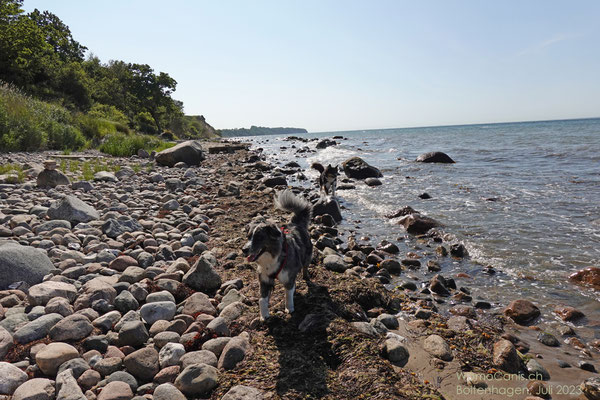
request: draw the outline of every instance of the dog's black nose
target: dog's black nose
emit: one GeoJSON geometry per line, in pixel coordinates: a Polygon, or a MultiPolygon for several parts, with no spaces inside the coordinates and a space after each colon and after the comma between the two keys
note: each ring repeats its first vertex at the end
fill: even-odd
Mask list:
{"type": "Polygon", "coordinates": [[[247,256],[249,252],[250,248],[250,243],[247,242],[244,246],[243,245],[242,251],[245,257],[246,256],[247,256]]]}

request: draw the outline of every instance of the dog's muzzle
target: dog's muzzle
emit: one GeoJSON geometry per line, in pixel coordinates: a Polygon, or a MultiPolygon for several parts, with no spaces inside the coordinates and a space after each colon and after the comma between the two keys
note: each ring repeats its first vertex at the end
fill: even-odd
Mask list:
{"type": "Polygon", "coordinates": [[[247,242],[242,249],[244,256],[246,256],[248,262],[252,262],[259,258],[264,252],[265,250],[264,248],[254,254],[251,250],[251,242],[247,242]]]}

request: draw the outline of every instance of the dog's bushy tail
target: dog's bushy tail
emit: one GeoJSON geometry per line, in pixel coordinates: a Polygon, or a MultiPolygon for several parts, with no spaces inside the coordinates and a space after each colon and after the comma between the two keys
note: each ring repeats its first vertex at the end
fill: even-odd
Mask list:
{"type": "Polygon", "coordinates": [[[321,173],[323,173],[325,169],[323,165],[319,163],[313,163],[312,165],[311,163],[311,168],[316,170],[320,172],[321,173]]]}
{"type": "Polygon", "coordinates": [[[312,206],[308,201],[301,197],[294,195],[291,190],[284,190],[278,194],[278,195],[275,199],[275,206],[283,211],[290,212],[294,214],[290,222],[307,228],[309,224],[312,214],[312,206]]]}

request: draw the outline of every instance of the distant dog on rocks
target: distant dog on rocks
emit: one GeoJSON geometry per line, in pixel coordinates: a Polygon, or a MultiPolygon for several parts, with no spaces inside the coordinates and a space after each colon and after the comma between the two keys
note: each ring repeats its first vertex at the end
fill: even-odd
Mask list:
{"type": "Polygon", "coordinates": [[[295,196],[289,189],[278,194],[275,200],[275,206],[281,210],[293,213],[290,222],[283,227],[279,227],[274,223],[264,220],[250,225],[247,242],[242,250],[248,261],[257,263],[260,289],[259,305],[260,309],[260,318],[263,322],[269,315],[269,299],[275,284],[275,280],[279,280],[286,290],[285,303],[286,312],[290,313],[294,311],[293,297],[295,290],[295,282],[298,274],[302,269],[304,278],[308,280],[308,267],[311,261],[313,248],[308,229],[311,218],[312,208],[311,204],[303,198],[295,196]]]}
{"type": "Polygon", "coordinates": [[[316,170],[320,172],[319,181],[319,185],[322,196],[331,196],[335,197],[337,195],[335,194],[337,183],[337,178],[339,174],[337,165],[334,167],[330,164],[326,167],[319,163],[312,163],[311,168],[316,170]]]}

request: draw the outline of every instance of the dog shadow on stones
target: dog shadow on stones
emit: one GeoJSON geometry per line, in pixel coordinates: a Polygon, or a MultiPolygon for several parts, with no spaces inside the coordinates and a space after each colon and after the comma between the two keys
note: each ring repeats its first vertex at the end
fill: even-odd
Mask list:
{"type": "Polygon", "coordinates": [[[307,281],[308,292],[304,293],[296,291],[294,298],[295,306],[295,312],[290,316],[273,315],[267,322],[269,333],[274,339],[279,352],[279,372],[276,384],[276,390],[279,396],[321,397],[329,393],[327,385],[327,378],[331,371],[336,369],[341,362],[336,355],[328,339],[327,328],[336,315],[330,310],[335,309],[327,287],[307,281]]]}

